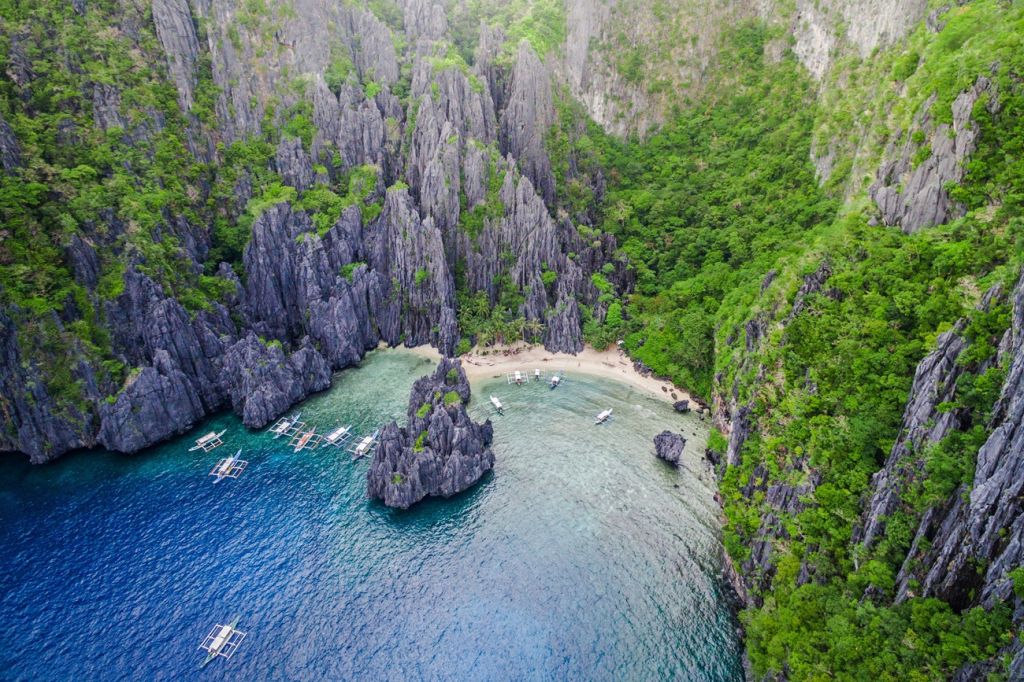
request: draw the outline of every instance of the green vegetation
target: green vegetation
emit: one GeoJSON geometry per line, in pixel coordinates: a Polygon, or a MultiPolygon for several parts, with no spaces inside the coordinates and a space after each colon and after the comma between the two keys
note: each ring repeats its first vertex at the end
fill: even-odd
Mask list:
{"type": "Polygon", "coordinates": [[[355,167],[338,184],[347,187],[347,193],[341,196],[325,185],[315,185],[303,193],[301,199],[296,203],[296,207],[309,212],[320,236],[324,235],[337,223],[345,209],[354,206],[358,207],[364,224],[368,224],[377,218],[382,210],[382,204],[375,201],[367,204],[376,194],[378,167],[371,165],[355,167]]]}
{"type": "MultiPolygon", "coordinates": [[[[1006,368],[997,362],[997,345],[1009,322],[1007,305],[975,311],[980,295],[994,283],[1012,284],[1024,254],[1024,5],[978,0],[947,10],[939,33],[921,26],[903,42],[865,59],[837,50],[840,61],[822,84],[812,82],[787,49],[784,29],[744,22],[722,34],[718,59],[703,72],[699,102],[678,97],[668,122],[645,141],[610,139],[565,92],[556,93],[556,120],[544,139],[556,181],[556,212],[576,222],[585,245],[615,235],[622,257],[590,277],[597,304],[582,307],[584,338],[599,348],[622,339],[632,356],[704,398],[729,395],[750,409],[751,434],[721,483],[727,522],[722,542],[735,562],[745,560],[769,512],[785,532],[772,545],[773,578],[753,594],[764,606],[742,614],[755,673],[801,679],[942,679],[966,662],[992,657],[1011,634],[1007,606],[958,612],[939,600],[914,597],[893,606],[896,578],[923,513],[970,489],[975,463],[1006,368]],[[911,143],[914,165],[930,158],[936,138],[913,124],[927,102],[934,124],[951,122],[951,103],[981,75],[994,81],[973,110],[981,133],[964,181],[947,189],[966,211],[962,217],[912,235],[872,223],[875,210],[866,194],[886,147],[911,143]],[[885,537],[865,551],[851,540],[871,479],[893,446],[916,364],[961,317],[966,319],[962,377],[946,410],[957,410],[963,427],[917,453],[923,468],[903,486],[899,508],[887,521],[885,537]],[[762,491],[749,492],[756,471],[759,482],[808,487],[799,513],[770,509],[762,491]],[[628,296],[614,285],[626,262],[637,278],[628,296]],[[829,273],[821,290],[797,292],[822,267],[829,273]],[[833,157],[820,184],[811,158],[833,157]],[[607,180],[607,191],[600,206],[593,190],[607,180]]],[[[133,269],[150,277],[194,315],[233,294],[234,280],[214,275],[223,261],[243,275],[242,256],[255,220],[284,201],[308,213],[318,235],[324,236],[352,206],[368,226],[381,214],[382,170],[370,165],[349,168],[336,148],[317,159],[318,184],[299,193],[272,170],[280,137],[298,138],[309,151],[317,133],[303,78],[292,78],[288,93],[269,101],[260,133],[192,155],[203,140],[226,139],[215,130],[219,99],[209,54],[198,59],[192,110],[182,113],[146,4],[92,0],[82,16],[66,1],[0,2],[0,113],[20,143],[23,165],[0,176],[0,305],[16,322],[23,361],[46,367],[45,389],[67,409],[87,407],[85,380],[73,369],[80,358],[99,370],[95,381],[110,403],[133,374],[114,356],[104,317],[133,269]],[[94,288],[75,280],[67,253],[79,242],[96,246],[99,274],[94,288]],[[184,248],[192,229],[209,229],[210,251],[199,269],[184,248]],[[16,85],[15,36],[32,73],[30,86],[16,85]],[[101,108],[100,88],[119,103],[114,114],[101,108]]],[[[453,43],[440,43],[429,64],[436,73],[458,70],[479,94],[485,87],[470,71],[481,19],[511,37],[497,63],[506,69],[523,39],[543,58],[558,52],[566,37],[565,5],[560,0],[448,1],[453,43]]],[[[506,252],[488,291],[470,291],[464,260],[454,264],[461,338],[456,351],[541,337],[544,325],[519,316],[527,293],[511,274],[516,254],[506,252]]],[[[610,66],[628,82],[667,97],[692,68],[680,55],[694,45],[668,0],[652,0],[640,8],[658,21],[652,39],[673,47],[654,57],[626,26],[607,35],[610,66]]],[[[224,38],[238,51],[281,49],[274,35],[290,5],[244,0],[224,38]]],[[[471,207],[463,194],[459,229],[474,245],[487,225],[505,217],[500,192],[510,170],[491,145],[485,197],[471,207]]],[[[373,99],[386,90],[370,73],[360,78],[347,48],[333,47],[324,77],[331,91],[354,86],[373,99]]],[[[416,129],[416,102],[409,102],[410,66],[405,59],[394,92],[407,108],[406,136],[416,129]]],[[[364,6],[395,30],[403,23],[394,0],[368,0],[364,6]]],[[[552,296],[560,275],[544,265],[539,282],[552,296]]],[[[1024,567],[1008,574],[1017,596],[1024,596],[1024,567]]],[[[727,438],[712,430],[708,448],[724,453],[727,438]]],[[[452,390],[433,397],[447,407],[462,401],[452,390]]],[[[399,138],[399,115],[388,118],[389,139],[399,138]]],[[[472,150],[479,142],[452,137],[448,143],[472,150]]],[[[417,287],[429,283],[426,267],[412,274],[417,287]]],[[[414,441],[416,453],[427,447],[425,430],[414,441]]],[[[338,270],[349,281],[362,262],[338,270]]],[[[410,189],[398,180],[387,191],[410,189]]],[[[415,412],[426,419],[432,402],[415,412]]]]}
{"type": "Polygon", "coordinates": [[[466,62],[471,61],[478,40],[480,22],[500,28],[508,35],[503,59],[510,60],[519,43],[525,40],[541,58],[560,51],[567,35],[566,12],[564,0],[510,0],[506,2],[494,2],[490,0],[448,0],[446,8],[456,47],[466,62]]]}
{"type": "MultiPolygon", "coordinates": [[[[972,312],[982,292],[997,281],[1012,287],[1024,250],[1020,187],[1024,186],[1023,139],[1024,90],[1012,80],[1024,65],[1019,46],[1022,8],[984,1],[950,11],[951,22],[937,36],[920,29],[906,51],[839,65],[846,90],[831,85],[820,101],[791,54],[773,62],[763,58],[772,31],[750,23],[727,34],[704,100],[688,104],[649,141],[615,143],[561,123],[548,139],[555,170],[570,168],[576,138],[610,169],[601,229],[616,235],[637,276],[637,292],[622,302],[603,273],[592,277],[606,310],[603,321],[584,316],[587,339],[607,341],[613,328],[623,331],[631,355],[704,397],[736,389],[739,405],[751,405],[751,435],[742,450],[740,466],[728,468],[721,486],[727,520],[723,541],[735,563],[746,559],[765,514],[773,514],[786,535],[772,544],[775,576],[758,597],[765,605],[742,614],[756,675],[786,672],[789,679],[933,679],[946,677],[967,661],[991,658],[1010,636],[1009,609],[955,611],[941,600],[914,598],[892,607],[895,578],[924,510],[970,486],[977,452],[1005,367],[965,376],[949,409],[962,409],[967,427],[921,452],[925,475],[907,488],[901,509],[888,520],[886,536],[870,553],[854,552],[851,537],[871,475],[881,467],[896,436],[915,367],[940,334],[966,315],[969,349],[960,361],[975,370],[991,359],[1008,321],[1005,305],[986,313],[972,312]],[[966,216],[913,235],[869,223],[874,211],[865,195],[882,149],[845,149],[850,130],[871,128],[871,139],[885,139],[885,128],[905,126],[926,96],[939,93],[931,112],[948,121],[949,103],[981,73],[992,74],[1001,111],[993,117],[984,108],[988,95],[974,110],[982,135],[964,182],[949,191],[968,208],[966,216]],[[744,493],[758,466],[771,482],[799,486],[816,477],[803,511],[790,515],[768,507],[763,493],[744,493]],[[840,139],[832,178],[820,189],[810,162],[812,145],[823,148],[840,139]],[[790,315],[800,286],[825,263],[830,273],[822,290],[804,295],[800,314],[790,315]],[[961,69],[958,51],[999,54],[999,70],[961,69]],[[879,72],[908,81],[907,97],[894,88],[879,96],[879,72]],[[797,585],[802,569],[815,577],[811,584],[797,585]],[[989,30],[961,29],[960,22],[976,27],[981,16],[989,30]],[[845,120],[843,112],[868,112],[845,120]],[[869,585],[877,596],[864,598],[869,585]]],[[[724,453],[725,438],[713,431],[708,447],[724,453]]],[[[922,134],[914,142],[929,150],[922,134]]]]}
{"type": "Polygon", "coordinates": [[[749,651],[755,670],[771,670],[778,661],[786,660],[789,679],[798,680],[828,679],[925,680],[946,679],[965,661],[993,657],[1009,640],[1009,609],[1001,605],[991,613],[975,608],[961,615],[954,614],[945,603],[934,599],[914,599],[892,608],[878,607],[871,602],[855,599],[836,587],[808,583],[776,602],[771,602],[747,619],[749,651]]]}
{"type": "Polygon", "coordinates": [[[604,132],[588,116],[582,106],[567,91],[561,90],[556,93],[555,104],[557,117],[556,121],[545,137],[545,145],[550,158],[555,179],[558,202],[572,215],[581,216],[591,219],[595,201],[593,189],[599,182],[608,162],[610,142],[604,132]]]}
{"type": "Polygon", "coordinates": [[[1013,584],[1014,592],[1019,599],[1024,599],[1024,566],[1020,566],[1010,571],[1008,575],[1013,584]]]}
{"type": "Polygon", "coordinates": [[[350,56],[345,49],[334,49],[332,53],[331,61],[324,75],[325,81],[330,89],[337,95],[340,92],[341,88],[355,72],[355,68],[350,56]]]}
{"type": "Polygon", "coordinates": [[[725,298],[752,297],[761,279],[784,252],[801,249],[800,237],[835,214],[836,204],[820,191],[808,160],[814,111],[810,85],[792,57],[773,64],[762,58],[767,31],[749,24],[736,30],[730,37],[721,69],[740,75],[717,96],[691,108],[643,145],[631,144],[607,152],[620,179],[608,193],[602,229],[616,234],[638,277],[638,294],[626,306],[630,322],[625,339],[630,354],[678,383],[708,397],[714,366],[713,331],[725,298]]]}
{"type": "MultiPolygon", "coordinates": [[[[0,247],[0,302],[17,326],[23,361],[50,368],[46,380],[48,393],[70,406],[85,410],[84,383],[70,372],[77,357],[107,373],[96,377],[101,389],[113,393],[125,378],[123,364],[113,358],[99,300],[111,300],[123,294],[128,261],[193,311],[208,307],[224,289],[207,280],[197,281],[176,235],[178,226],[168,221],[173,216],[194,225],[203,225],[205,216],[195,200],[210,172],[188,152],[185,134],[191,119],[180,114],[175,88],[156,70],[138,68],[139,61],[162,64],[163,55],[146,15],[149,9],[105,1],[90,3],[89,11],[79,16],[70,4],[53,1],[33,3],[1,3],[0,63],[10,74],[12,37],[18,35],[24,61],[31,70],[32,84],[22,89],[13,78],[0,78],[0,115],[8,123],[20,147],[22,166],[11,173],[0,173],[0,221],[5,227],[0,247]],[[73,279],[64,249],[77,237],[98,247],[101,270],[95,293],[73,279]],[[92,110],[97,87],[106,88],[118,105],[115,117],[92,110]],[[134,36],[110,28],[124,22],[140,27],[134,36]],[[51,313],[66,311],[72,320],[59,326],[51,313]],[[159,130],[150,124],[156,115],[164,121],[159,130]]],[[[200,61],[196,72],[206,92],[196,98],[193,125],[207,125],[212,108],[208,61],[200,61]]]]}
{"type": "Polygon", "coordinates": [[[340,270],[340,275],[351,283],[352,281],[355,270],[362,266],[366,265],[365,263],[358,261],[344,265],[340,270]]]}

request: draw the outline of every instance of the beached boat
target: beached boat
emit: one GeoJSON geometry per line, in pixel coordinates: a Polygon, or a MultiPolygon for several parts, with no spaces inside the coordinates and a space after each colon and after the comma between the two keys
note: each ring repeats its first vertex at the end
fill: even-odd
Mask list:
{"type": "Polygon", "coordinates": [[[230,659],[247,633],[236,630],[240,617],[236,615],[228,625],[215,625],[201,645],[200,649],[207,651],[207,656],[200,665],[201,669],[218,657],[230,659]]]}
{"type": "Polygon", "coordinates": [[[597,415],[595,421],[595,425],[599,425],[607,421],[611,416],[614,409],[610,408],[597,415]]]}

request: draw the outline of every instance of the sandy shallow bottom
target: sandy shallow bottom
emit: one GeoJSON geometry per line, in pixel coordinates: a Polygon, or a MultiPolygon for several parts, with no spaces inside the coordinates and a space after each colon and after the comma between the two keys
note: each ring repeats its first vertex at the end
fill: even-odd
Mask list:
{"type": "MultiPolygon", "coordinates": [[[[670,381],[642,375],[634,369],[632,362],[624,352],[616,349],[600,351],[587,347],[577,355],[550,352],[540,346],[492,347],[484,351],[477,349],[461,357],[463,366],[470,381],[475,384],[496,378],[504,378],[506,374],[518,370],[532,377],[535,369],[540,369],[548,376],[555,372],[562,371],[568,376],[575,372],[592,376],[616,380],[670,403],[680,400],[695,401],[687,392],[674,386],[670,381]]],[[[420,346],[409,350],[419,355],[435,360],[441,358],[437,349],[429,346],[420,346]]]]}

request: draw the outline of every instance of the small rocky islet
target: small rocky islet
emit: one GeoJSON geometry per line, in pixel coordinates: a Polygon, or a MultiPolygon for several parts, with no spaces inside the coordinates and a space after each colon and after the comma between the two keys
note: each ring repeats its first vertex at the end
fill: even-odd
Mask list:
{"type": "Polygon", "coordinates": [[[419,379],[412,387],[405,428],[393,421],[384,428],[367,474],[367,490],[369,498],[379,500],[389,507],[405,509],[427,497],[451,497],[470,488],[495,466],[495,457],[492,449],[493,429],[491,422],[476,423],[469,417],[466,407],[470,397],[470,386],[460,361],[444,357],[433,374],[419,379]]]}

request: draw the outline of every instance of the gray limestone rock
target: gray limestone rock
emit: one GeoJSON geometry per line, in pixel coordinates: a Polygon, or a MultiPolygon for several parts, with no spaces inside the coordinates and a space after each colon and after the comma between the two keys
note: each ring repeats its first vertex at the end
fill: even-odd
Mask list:
{"type": "Polygon", "coordinates": [[[988,606],[1012,598],[1013,586],[1006,573],[1024,563],[1024,409],[1024,276],[1013,291],[1013,315],[1004,350],[1008,371],[993,412],[990,435],[978,452],[973,483],[968,491],[956,491],[952,505],[932,537],[929,549],[916,563],[924,568],[922,575],[905,568],[900,578],[906,583],[913,577],[919,578],[920,586],[916,591],[901,585],[901,595],[938,596],[958,608],[968,606],[976,601],[988,606]]]}
{"type": "Polygon", "coordinates": [[[199,45],[193,20],[187,0],[153,0],[152,5],[153,20],[158,38],[167,57],[169,72],[178,90],[180,106],[187,112],[192,106],[196,84],[195,66],[199,56],[199,45]]]}
{"type": "Polygon", "coordinates": [[[186,374],[176,367],[168,351],[160,350],[154,355],[154,365],[143,368],[130,378],[113,403],[104,404],[100,409],[101,423],[98,440],[106,448],[122,452],[133,452],[188,429],[205,415],[203,404],[186,374]]]}
{"type": "Polygon", "coordinates": [[[326,389],[331,383],[331,368],[321,355],[304,340],[300,348],[290,356],[285,354],[280,344],[271,343],[266,345],[250,333],[226,351],[220,379],[229,393],[233,410],[240,415],[244,424],[251,428],[260,428],[312,393],[326,389]]]}
{"type": "MultiPolygon", "coordinates": [[[[880,211],[882,222],[887,225],[900,227],[904,232],[911,233],[930,226],[941,224],[963,213],[963,207],[955,204],[949,197],[947,186],[962,180],[966,172],[966,163],[976,147],[979,127],[971,118],[974,106],[983,93],[992,92],[995,86],[987,77],[980,76],[974,85],[959,95],[952,104],[953,124],[933,126],[929,110],[934,102],[934,97],[924,105],[915,119],[914,130],[923,132],[932,153],[916,167],[913,160],[919,146],[909,132],[901,149],[897,149],[893,144],[886,152],[886,160],[879,170],[876,182],[870,187],[870,194],[880,211]]],[[[989,108],[996,106],[997,98],[992,97],[989,102],[989,108]]]]}
{"type": "Polygon", "coordinates": [[[516,158],[523,172],[531,181],[548,206],[553,206],[555,197],[554,178],[544,142],[544,137],[554,122],[554,110],[550,80],[547,71],[527,42],[523,41],[519,45],[513,70],[508,98],[500,120],[502,144],[502,151],[516,158]]]}
{"type": "Polygon", "coordinates": [[[112,85],[97,83],[93,87],[93,95],[92,99],[93,109],[93,117],[96,123],[104,132],[114,128],[125,128],[126,124],[120,113],[121,99],[119,90],[112,85]]]}
{"type": "Polygon", "coordinates": [[[282,136],[276,151],[276,164],[277,170],[285,184],[289,185],[300,191],[304,191],[312,186],[314,179],[313,167],[310,159],[304,148],[301,140],[293,137],[282,136]]]}
{"type": "Polygon", "coordinates": [[[21,165],[21,153],[20,146],[13,132],[10,127],[0,114],[0,167],[6,172],[11,172],[21,165]]]}
{"type": "MultiPolygon", "coordinates": [[[[0,449],[20,451],[27,454],[33,463],[42,463],[54,458],[67,450],[95,446],[96,418],[90,407],[67,402],[50,395],[46,385],[46,369],[23,357],[19,339],[19,331],[8,311],[0,310],[0,408],[5,416],[0,434],[0,449]]],[[[61,359],[74,368],[73,377],[88,386],[95,387],[96,382],[89,364],[79,356],[61,359]]],[[[54,324],[59,330],[60,322],[54,318],[54,324]]],[[[93,398],[99,394],[93,389],[93,398]]]]}
{"type": "Polygon", "coordinates": [[[687,440],[680,434],[666,430],[655,436],[654,440],[656,456],[674,466],[678,466],[687,440]]]}
{"type": "Polygon", "coordinates": [[[367,487],[369,498],[382,500],[387,506],[404,509],[429,496],[450,497],[475,485],[481,477],[493,468],[495,461],[491,447],[493,430],[489,420],[482,424],[475,423],[468,416],[465,405],[470,396],[470,389],[460,361],[444,358],[433,375],[418,380],[414,385],[410,397],[407,426],[401,429],[394,421],[384,429],[367,475],[367,487]]]}

